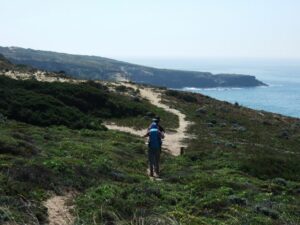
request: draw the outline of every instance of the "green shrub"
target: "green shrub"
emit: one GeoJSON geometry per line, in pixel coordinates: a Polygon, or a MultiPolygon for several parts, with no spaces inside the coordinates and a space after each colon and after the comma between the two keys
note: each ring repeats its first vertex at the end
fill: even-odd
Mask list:
{"type": "Polygon", "coordinates": [[[104,129],[101,125],[101,118],[119,118],[134,117],[139,115],[143,116],[154,107],[150,104],[144,101],[138,102],[133,101],[128,97],[108,92],[107,88],[98,83],[90,81],[86,83],[76,84],[54,82],[52,83],[40,82],[32,80],[22,81],[13,80],[5,77],[0,77],[0,113],[12,119],[40,126],[59,125],[63,125],[74,128],[104,129]]]}
{"type": "Polygon", "coordinates": [[[176,97],[177,98],[186,102],[195,103],[197,102],[197,98],[191,93],[184,92],[180,91],[170,90],[168,90],[164,93],[168,96],[176,97]]]}

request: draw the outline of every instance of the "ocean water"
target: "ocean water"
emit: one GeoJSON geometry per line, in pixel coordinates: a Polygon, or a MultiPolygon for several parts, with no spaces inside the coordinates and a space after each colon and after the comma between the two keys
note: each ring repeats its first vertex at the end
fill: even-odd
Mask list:
{"type": "Polygon", "coordinates": [[[294,117],[300,118],[300,60],[270,60],[238,59],[227,60],[217,59],[147,59],[131,60],[127,60],[129,61],[140,64],[161,68],[180,69],[184,70],[203,71],[215,73],[237,73],[255,75],[260,80],[270,85],[266,87],[240,88],[220,88],[200,89],[192,87],[186,87],[182,90],[200,93],[210,96],[217,99],[234,103],[237,102],[241,105],[254,109],[268,111],[294,117]]]}

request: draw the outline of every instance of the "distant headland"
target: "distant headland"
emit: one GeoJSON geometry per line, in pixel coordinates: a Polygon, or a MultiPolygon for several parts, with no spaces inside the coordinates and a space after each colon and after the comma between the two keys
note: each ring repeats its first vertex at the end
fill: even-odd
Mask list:
{"type": "Polygon", "coordinates": [[[70,54],[36,50],[17,47],[0,47],[0,53],[12,62],[16,64],[24,64],[38,69],[56,72],[60,71],[75,78],[97,80],[108,80],[112,81],[119,80],[129,80],[137,83],[141,83],[167,87],[168,88],[177,88],[192,87],[201,88],[224,87],[247,87],[266,86],[266,84],[256,79],[256,77],[251,75],[235,74],[213,74],[209,72],[187,71],[181,70],[161,69],[138,65],[124,62],[102,57],[95,56],[77,55],[70,54]]]}

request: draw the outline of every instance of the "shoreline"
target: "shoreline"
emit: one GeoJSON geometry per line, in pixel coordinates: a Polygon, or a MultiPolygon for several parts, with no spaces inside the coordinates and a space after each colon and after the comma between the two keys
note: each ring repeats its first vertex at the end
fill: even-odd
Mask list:
{"type": "Polygon", "coordinates": [[[237,103],[241,106],[249,108],[254,110],[267,112],[279,115],[300,119],[300,112],[296,109],[299,109],[300,105],[300,91],[297,92],[298,85],[294,83],[290,82],[287,84],[269,84],[269,86],[263,86],[247,88],[198,88],[188,87],[176,90],[194,93],[198,93],[221,101],[225,101],[233,104],[237,103]]]}

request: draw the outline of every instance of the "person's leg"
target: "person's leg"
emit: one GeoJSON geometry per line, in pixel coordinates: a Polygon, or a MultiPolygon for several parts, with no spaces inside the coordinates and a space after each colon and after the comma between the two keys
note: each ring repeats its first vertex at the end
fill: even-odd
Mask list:
{"type": "Polygon", "coordinates": [[[155,172],[159,177],[160,169],[160,165],[159,167],[160,159],[160,149],[157,149],[155,153],[155,172]]]}
{"type": "Polygon", "coordinates": [[[153,176],[154,172],[155,162],[155,157],[154,152],[153,150],[149,148],[148,150],[148,154],[149,168],[149,172],[150,174],[148,175],[153,176]]]}

